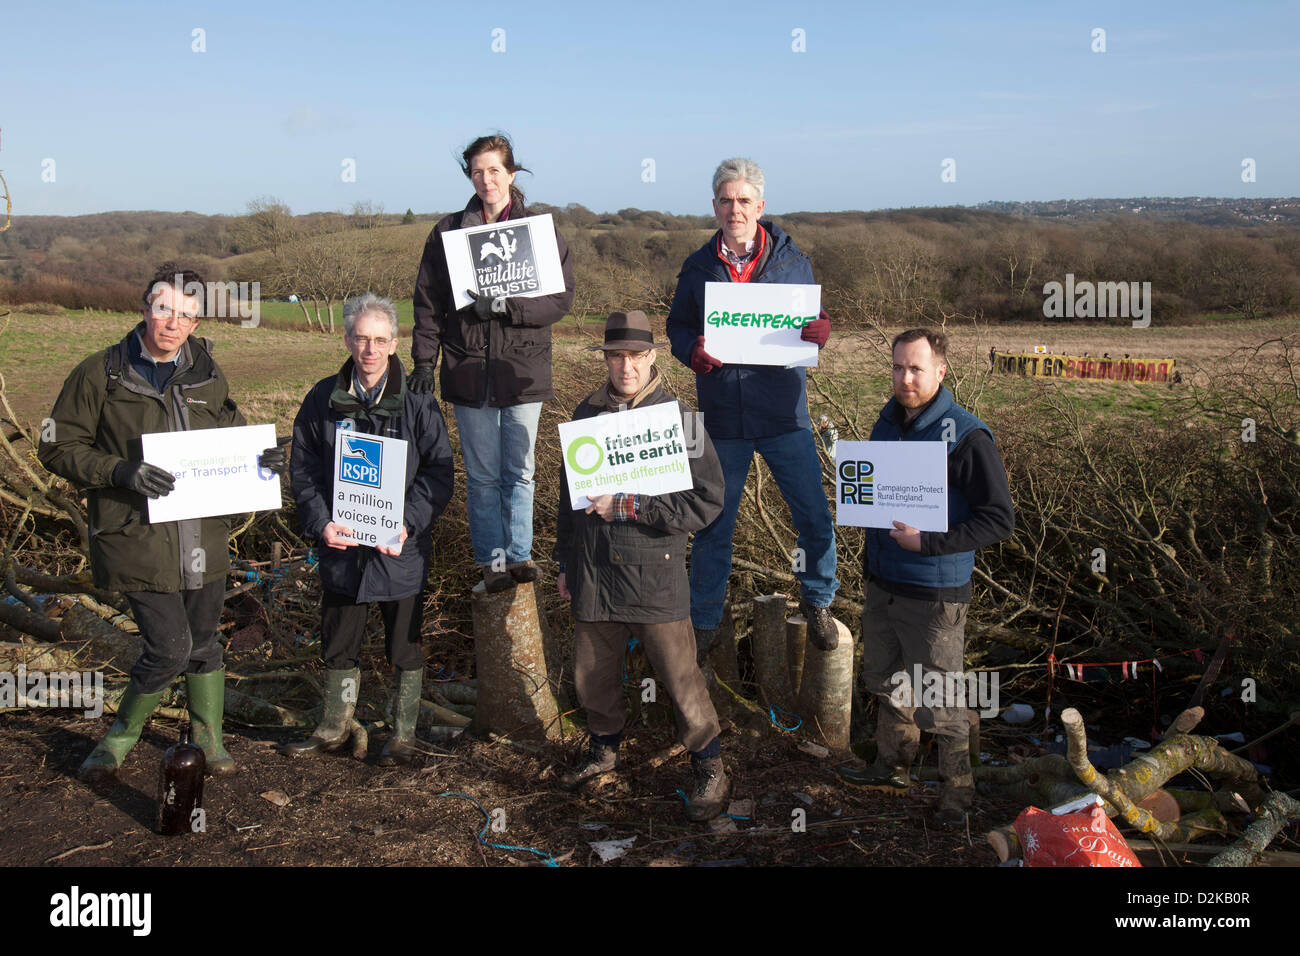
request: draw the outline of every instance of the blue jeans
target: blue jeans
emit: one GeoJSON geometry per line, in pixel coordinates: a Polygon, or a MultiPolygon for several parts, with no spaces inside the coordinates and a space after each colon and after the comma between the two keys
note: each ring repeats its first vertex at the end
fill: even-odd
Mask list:
{"type": "Polygon", "coordinates": [[[533,530],[534,448],[542,403],[536,402],[502,408],[454,405],[466,473],[469,527],[475,563],[480,566],[491,566],[503,557],[507,564],[531,560],[533,530]]]}
{"type": "Polygon", "coordinates": [[[829,607],[838,586],[834,525],[821,480],[821,465],[810,429],[800,429],[782,435],[757,439],[713,439],[713,443],[723,469],[725,484],[725,508],[716,520],[694,536],[690,564],[691,616],[694,627],[708,629],[719,627],[731,568],[733,535],[741,497],[755,450],[762,455],[777,482],[790,511],[798,534],[797,545],[803,560],[795,562],[795,575],[802,585],[802,600],[815,607],[829,607]]]}

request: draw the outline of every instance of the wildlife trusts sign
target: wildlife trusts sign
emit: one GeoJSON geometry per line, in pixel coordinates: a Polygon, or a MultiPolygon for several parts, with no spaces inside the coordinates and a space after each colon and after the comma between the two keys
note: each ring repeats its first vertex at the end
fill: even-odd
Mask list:
{"type": "Polygon", "coordinates": [[[442,236],[455,307],[460,310],[473,302],[467,290],[496,298],[541,296],[563,291],[565,287],[552,216],[547,214],[448,231],[442,236]]]}

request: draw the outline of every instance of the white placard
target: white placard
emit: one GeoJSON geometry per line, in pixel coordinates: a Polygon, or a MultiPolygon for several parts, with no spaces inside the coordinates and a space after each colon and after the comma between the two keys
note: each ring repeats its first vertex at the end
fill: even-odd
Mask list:
{"type": "Polygon", "coordinates": [[[352,539],[362,546],[399,548],[403,522],[406,475],[407,440],[354,432],[348,429],[336,429],[332,514],[332,521],[353,531],[352,539]]]}
{"type": "Polygon", "coordinates": [[[455,308],[464,308],[472,302],[465,290],[495,297],[534,297],[563,291],[565,287],[552,216],[545,214],[449,231],[443,234],[443,242],[455,308]]]}
{"type": "Polygon", "coordinates": [[[560,443],[564,453],[565,474],[574,511],[590,505],[590,497],[617,493],[660,494],[690,489],[694,484],[690,469],[679,404],[675,401],[559,424],[560,443]]]}
{"type": "Polygon", "coordinates": [[[801,339],[803,325],[817,318],[820,312],[820,285],[810,284],[707,282],[705,286],[704,348],[710,355],[724,363],[817,367],[819,346],[801,339]]]}
{"type": "Polygon", "coordinates": [[[948,496],[947,446],[945,442],[879,441],[838,441],[836,447],[836,522],[840,525],[892,529],[895,519],[919,530],[944,532],[948,531],[948,496]]]}
{"type": "Polygon", "coordinates": [[[147,500],[150,523],[279,509],[281,505],[280,475],[258,466],[257,458],[263,451],[276,445],[275,425],[260,425],[147,434],[141,435],[143,460],[172,473],[176,486],[167,496],[147,500]]]}

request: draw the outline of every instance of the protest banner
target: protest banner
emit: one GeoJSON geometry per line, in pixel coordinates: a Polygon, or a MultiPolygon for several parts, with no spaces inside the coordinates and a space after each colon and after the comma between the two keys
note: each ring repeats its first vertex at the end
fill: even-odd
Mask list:
{"type": "Polygon", "coordinates": [[[363,546],[399,548],[403,523],[406,474],[407,441],[383,436],[355,433],[347,429],[337,429],[335,444],[333,522],[353,530],[353,541],[363,546]]]}
{"type": "Polygon", "coordinates": [[[693,488],[679,405],[676,401],[559,424],[559,431],[567,482],[574,511],[587,507],[591,497],[623,492],[655,495],[693,488]]]}
{"type": "Polygon", "coordinates": [[[836,522],[840,525],[892,529],[895,519],[920,530],[946,532],[948,528],[947,446],[944,442],[877,441],[839,441],[836,448],[836,522]]]}
{"type": "Polygon", "coordinates": [[[1022,376],[1117,381],[1151,384],[1162,384],[1177,380],[1174,359],[1119,358],[1019,353],[1008,353],[993,351],[990,355],[993,371],[1002,374],[1013,374],[1022,376]]]}
{"type": "Polygon", "coordinates": [[[815,343],[802,341],[802,326],[818,317],[820,310],[820,285],[805,284],[707,282],[705,286],[705,316],[704,325],[705,347],[708,353],[724,363],[816,367],[819,349],[815,343]]]}
{"type": "Polygon", "coordinates": [[[278,474],[258,466],[257,459],[263,451],[276,445],[275,425],[260,425],[145,434],[141,436],[143,460],[172,473],[176,487],[168,494],[158,499],[148,499],[148,514],[151,523],[279,509],[281,505],[281,488],[278,474]]]}
{"type": "Polygon", "coordinates": [[[456,309],[470,305],[472,301],[465,290],[494,297],[534,297],[563,291],[565,287],[552,216],[545,214],[449,231],[443,233],[443,245],[456,309]]]}

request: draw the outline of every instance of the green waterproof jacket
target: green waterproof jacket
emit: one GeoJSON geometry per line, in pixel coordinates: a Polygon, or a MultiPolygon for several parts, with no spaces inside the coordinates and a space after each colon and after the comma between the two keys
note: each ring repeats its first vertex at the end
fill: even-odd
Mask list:
{"type": "Polygon", "coordinates": [[[225,376],[211,356],[211,342],[191,335],[182,347],[177,371],[161,393],[134,371],[129,358],[129,338],[144,329],[143,322],[121,342],[82,361],[66,380],[52,410],[52,425],[42,430],[52,438],[39,444],[38,458],[48,470],[65,478],[86,492],[93,578],[97,586],[124,591],[172,592],[196,588],[225,577],[228,567],[229,516],[149,524],[146,497],[110,484],[113,470],[122,460],[140,461],[142,434],[245,425],[245,420],[229,396],[225,376]]]}

